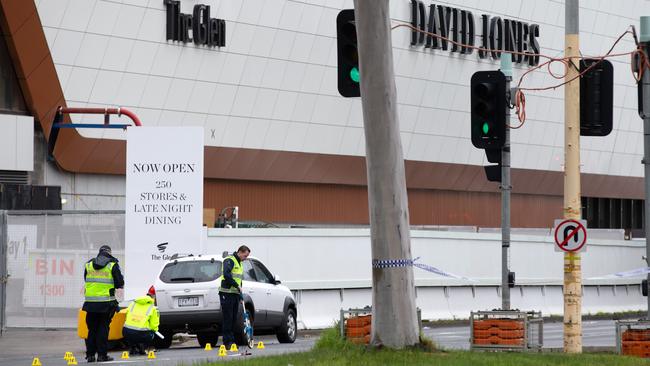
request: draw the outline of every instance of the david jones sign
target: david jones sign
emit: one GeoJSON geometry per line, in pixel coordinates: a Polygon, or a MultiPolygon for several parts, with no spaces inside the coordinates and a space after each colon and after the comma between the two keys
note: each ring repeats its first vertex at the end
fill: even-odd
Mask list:
{"type": "MultiPolygon", "coordinates": [[[[465,54],[472,54],[474,49],[453,44],[446,40],[422,33],[423,31],[440,36],[465,45],[475,46],[476,30],[474,14],[470,11],[464,10],[447,6],[431,4],[427,7],[421,0],[411,0],[411,26],[421,31],[412,30],[411,37],[411,45],[434,49],[448,50],[465,54]]],[[[514,51],[523,53],[512,56],[512,62],[534,66],[539,64],[539,55],[540,48],[537,39],[539,35],[539,25],[526,23],[521,21],[482,14],[481,19],[482,34],[480,47],[491,50],[489,51],[477,51],[479,58],[484,59],[490,57],[494,59],[499,59],[502,51],[514,51]]]]}

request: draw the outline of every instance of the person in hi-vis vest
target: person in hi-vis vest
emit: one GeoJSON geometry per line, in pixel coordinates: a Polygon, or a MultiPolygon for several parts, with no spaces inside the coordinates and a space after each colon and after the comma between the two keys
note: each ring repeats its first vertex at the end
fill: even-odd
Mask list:
{"type": "Polygon", "coordinates": [[[118,307],[118,302],[115,296],[115,290],[123,288],[124,280],[117,259],[113,257],[111,248],[107,245],[102,245],[97,256],[86,263],[84,268],[85,294],[85,301],[82,308],[86,313],[86,323],[88,330],[88,336],[86,340],[86,358],[88,362],[106,362],[114,359],[107,355],[109,327],[111,320],[118,307]]]}
{"type": "Polygon", "coordinates": [[[222,275],[220,279],[219,295],[223,321],[222,320],[223,343],[228,350],[235,341],[233,330],[234,324],[236,320],[239,305],[242,298],[242,289],[243,269],[242,262],[247,259],[250,253],[250,249],[246,246],[242,245],[231,255],[225,258],[222,263],[222,275]]]}
{"type": "Polygon", "coordinates": [[[155,290],[152,285],[146,295],[135,299],[127,308],[126,320],[124,324],[122,333],[130,348],[130,354],[147,354],[145,349],[150,347],[154,338],[155,334],[158,330],[160,321],[159,313],[155,305],[155,290]]]}

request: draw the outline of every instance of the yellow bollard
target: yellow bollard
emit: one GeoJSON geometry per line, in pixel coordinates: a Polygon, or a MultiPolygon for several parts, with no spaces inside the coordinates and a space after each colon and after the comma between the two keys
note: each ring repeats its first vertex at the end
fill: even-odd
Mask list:
{"type": "Polygon", "coordinates": [[[70,359],[74,358],[74,356],[72,352],[65,352],[64,359],[65,361],[69,361],[70,359]]]}
{"type": "Polygon", "coordinates": [[[264,349],[265,347],[262,341],[259,341],[257,347],[257,349],[264,349]]]}
{"type": "Polygon", "coordinates": [[[69,358],[67,365],[78,365],[78,364],[75,357],[73,356],[70,360],[69,358]]]}
{"type": "Polygon", "coordinates": [[[236,344],[234,342],[231,346],[230,350],[228,351],[233,352],[238,352],[238,349],[236,344]]]}
{"type": "Polygon", "coordinates": [[[129,359],[129,357],[130,355],[128,351],[123,351],[122,354],[121,359],[129,359]]]}
{"type": "Polygon", "coordinates": [[[211,351],[212,349],[212,348],[210,343],[206,343],[205,348],[204,350],[207,351],[211,351]]]}
{"type": "Polygon", "coordinates": [[[42,366],[42,365],[38,357],[36,357],[33,359],[32,366],[42,366]]]}
{"type": "Polygon", "coordinates": [[[155,359],[156,357],[154,351],[149,351],[148,356],[147,358],[150,359],[155,359]]]}

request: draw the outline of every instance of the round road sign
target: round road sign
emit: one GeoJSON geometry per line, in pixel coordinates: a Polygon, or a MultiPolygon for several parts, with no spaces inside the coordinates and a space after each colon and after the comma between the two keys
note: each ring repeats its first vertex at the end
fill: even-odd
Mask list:
{"type": "Polygon", "coordinates": [[[585,227],[583,224],[576,220],[569,219],[561,222],[556,227],[554,235],[556,246],[560,249],[567,252],[576,252],[581,250],[585,244],[587,239],[587,232],[585,227]]]}

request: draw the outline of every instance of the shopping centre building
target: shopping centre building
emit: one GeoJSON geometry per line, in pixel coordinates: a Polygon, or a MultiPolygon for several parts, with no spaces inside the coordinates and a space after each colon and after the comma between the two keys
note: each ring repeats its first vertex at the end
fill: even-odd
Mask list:
{"type": "MultiPolygon", "coordinates": [[[[336,16],[342,8],[352,8],[352,0],[0,0],[0,126],[0,182],[60,186],[64,209],[125,209],[125,131],[118,129],[61,129],[52,157],[48,160],[47,145],[57,107],[123,107],[135,112],[145,126],[203,126],[205,139],[204,208],[240,207],[240,219],[280,224],[359,225],[368,224],[365,154],[361,99],[340,97],[337,90],[336,16]]],[[[411,224],[499,227],[500,196],[498,184],[487,181],[482,167],[487,163],[483,150],[474,149],[470,140],[470,78],[475,71],[499,69],[498,52],[484,54],[430,39],[403,26],[392,31],[400,130],[406,168],[411,224]]],[[[562,56],[564,45],[564,5],[562,1],[392,0],[390,5],[393,24],[411,24],[468,44],[503,49],[510,47],[532,54],[514,59],[514,81],[541,61],[532,55],[562,56]]],[[[642,122],[637,113],[637,87],[630,69],[630,56],[614,57],[614,131],[606,137],[582,137],[581,146],[583,213],[592,228],[642,229],[643,216],[642,122]]],[[[523,127],[512,131],[512,227],[550,227],[562,213],[563,200],[564,92],[562,88],[526,93],[526,121],[523,127]]],[[[603,55],[632,24],[638,28],[639,15],[650,14],[650,2],[645,0],[623,1],[581,1],[579,26],[582,55],[603,55]]],[[[544,68],[528,73],[521,86],[544,87],[559,84],[544,68]]],[[[615,48],[615,53],[629,52],[637,47],[628,33],[615,48]]],[[[72,123],[103,123],[104,116],[71,115],[72,123]]],[[[130,123],[125,117],[111,116],[110,123],[130,123]]],[[[552,69],[561,74],[561,65],[552,69]]]]}

